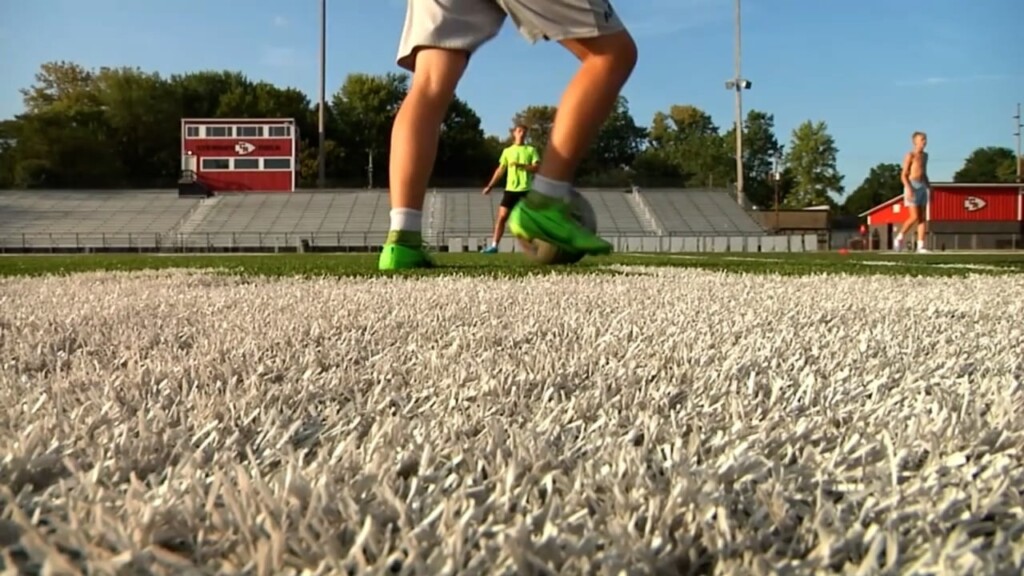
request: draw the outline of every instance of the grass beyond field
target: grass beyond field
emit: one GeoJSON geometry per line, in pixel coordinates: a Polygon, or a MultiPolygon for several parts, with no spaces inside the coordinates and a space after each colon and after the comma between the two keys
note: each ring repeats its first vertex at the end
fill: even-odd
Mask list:
{"type": "MultiPolygon", "coordinates": [[[[793,275],[831,274],[869,275],[960,276],[971,274],[1024,274],[1024,253],[987,254],[953,253],[923,255],[810,253],[800,254],[714,254],[620,254],[607,257],[588,258],[575,265],[546,267],[533,264],[522,255],[438,254],[439,269],[401,273],[405,275],[434,275],[515,276],[552,273],[616,273],[616,266],[651,266],[704,269],[741,273],[793,275]]],[[[242,275],[319,277],[360,277],[382,274],[376,270],[377,254],[280,254],[166,255],[106,254],[100,255],[14,255],[0,257],[0,276],[30,276],[95,271],[124,271],[173,268],[212,269],[242,275]]]]}

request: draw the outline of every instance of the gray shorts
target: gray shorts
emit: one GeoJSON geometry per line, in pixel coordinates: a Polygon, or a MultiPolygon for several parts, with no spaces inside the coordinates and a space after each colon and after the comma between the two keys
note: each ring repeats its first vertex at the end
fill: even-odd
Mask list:
{"type": "Polygon", "coordinates": [[[922,207],[927,204],[930,190],[926,184],[922,181],[910,180],[910,187],[905,189],[904,198],[904,204],[908,206],[913,206],[922,207]]]}
{"type": "Polygon", "coordinates": [[[578,38],[591,38],[610,34],[626,29],[608,0],[407,0],[407,11],[397,59],[398,65],[410,71],[414,70],[416,49],[426,47],[464,50],[471,54],[497,34],[508,15],[523,36],[532,43],[540,39],[557,41],[578,38]]]}

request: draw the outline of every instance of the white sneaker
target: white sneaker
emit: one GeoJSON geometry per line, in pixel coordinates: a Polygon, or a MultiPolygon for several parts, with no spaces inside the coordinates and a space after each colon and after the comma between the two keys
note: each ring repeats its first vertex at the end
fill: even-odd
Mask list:
{"type": "Polygon", "coordinates": [[[915,251],[919,254],[925,254],[930,253],[930,250],[927,249],[923,247],[920,247],[915,251]]]}
{"type": "Polygon", "coordinates": [[[893,251],[897,252],[901,252],[903,249],[903,239],[898,237],[894,240],[893,247],[893,251]]]}

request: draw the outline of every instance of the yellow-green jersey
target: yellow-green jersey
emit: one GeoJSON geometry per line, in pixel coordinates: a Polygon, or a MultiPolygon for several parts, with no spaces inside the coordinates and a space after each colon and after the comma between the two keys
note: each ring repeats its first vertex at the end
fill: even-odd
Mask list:
{"type": "Polygon", "coordinates": [[[540,160],[538,151],[531,145],[523,144],[521,145],[511,145],[503,150],[499,163],[507,169],[507,178],[505,190],[511,192],[527,192],[531,189],[533,173],[526,170],[524,166],[538,164],[540,160]],[[518,166],[509,166],[514,163],[518,166]]]}

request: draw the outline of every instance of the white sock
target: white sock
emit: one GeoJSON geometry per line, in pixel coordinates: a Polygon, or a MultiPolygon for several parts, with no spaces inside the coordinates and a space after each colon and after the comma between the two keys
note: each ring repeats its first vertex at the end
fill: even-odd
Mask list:
{"type": "Polygon", "coordinates": [[[532,189],[537,192],[545,196],[558,199],[567,200],[571,198],[572,188],[571,183],[552,180],[540,175],[534,177],[532,189]]]}
{"type": "Polygon", "coordinates": [[[422,228],[422,211],[409,208],[398,208],[390,210],[390,230],[395,231],[408,231],[419,232],[422,228]]]}

